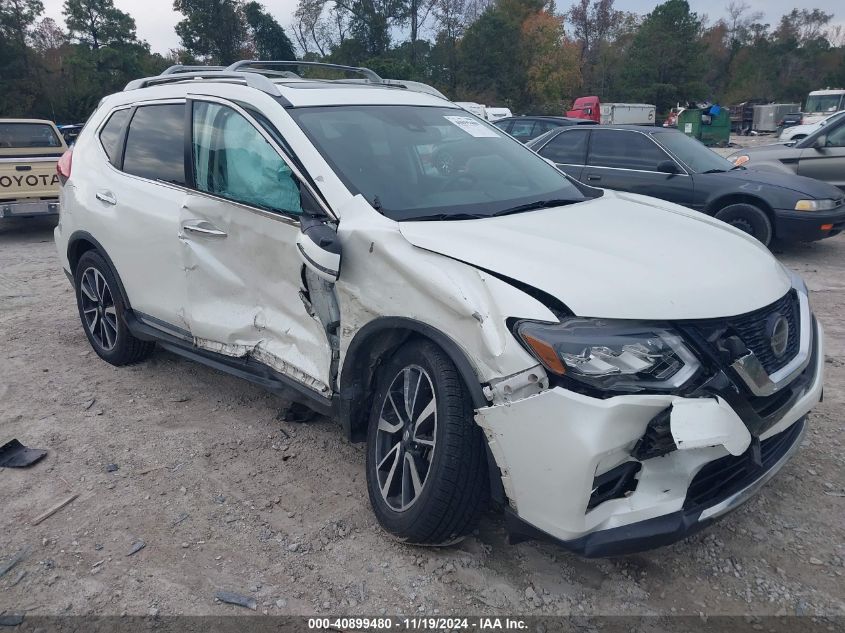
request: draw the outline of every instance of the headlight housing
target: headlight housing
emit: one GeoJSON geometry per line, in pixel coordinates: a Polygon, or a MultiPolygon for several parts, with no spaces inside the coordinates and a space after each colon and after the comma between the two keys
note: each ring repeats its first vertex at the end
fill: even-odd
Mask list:
{"type": "Polygon", "coordinates": [[[742,154],[737,156],[733,158],[732,163],[733,161],[734,166],[741,166],[746,164],[750,160],[750,156],[742,154]]]}
{"type": "Polygon", "coordinates": [[[798,200],[794,208],[798,211],[821,211],[834,209],[837,205],[837,201],[830,199],[822,199],[814,200],[806,199],[804,200],[798,200]]]}
{"type": "Polygon", "coordinates": [[[569,378],[596,389],[624,393],[633,393],[643,391],[675,391],[687,384],[699,370],[701,364],[678,335],[664,326],[644,322],[573,317],[558,323],[545,323],[533,321],[520,321],[515,326],[516,334],[524,346],[552,373],[569,378]]]}

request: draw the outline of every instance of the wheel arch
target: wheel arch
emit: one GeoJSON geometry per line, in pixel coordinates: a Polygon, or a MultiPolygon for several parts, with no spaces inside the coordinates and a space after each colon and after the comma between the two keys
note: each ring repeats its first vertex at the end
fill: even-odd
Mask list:
{"type": "Polygon", "coordinates": [[[715,198],[708,203],[706,208],[709,215],[714,215],[719,211],[729,205],[744,203],[759,207],[767,216],[774,226],[775,219],[773,209],[770,204],[760,197],[752,194],[742,193],[729,193],[715,198]]]}
{"type": "Polygon", "coordinates": [[[455,365],[468,391],[474,408],[488,406],[477,372],[465,354],[453,339],[430,325],[413,319],[402,317],[382,317],[369,322],[357,332],[347,350],[340,373],[340,422],[347,437],[352,441],[363,441],[366,437],[366,432],[376,372],[383,360],[391,355],[398,347],[411,338],[422,338],[431,341],[446,353],[455,365]]]}
{"type": "Polygon", "coordinates": [[[80,259],[86,251],[95,251],[104,258],[116,280],[121,297],[127,309],[131,309],[131,305],[123,283],[113,262],[106,250],[91,234],[85,231],[76,231],[70,237],[68,241],[67,254],[69,264],[71,268],[71,274],[74,278],[75,283],[76,268],[80,259]]]}

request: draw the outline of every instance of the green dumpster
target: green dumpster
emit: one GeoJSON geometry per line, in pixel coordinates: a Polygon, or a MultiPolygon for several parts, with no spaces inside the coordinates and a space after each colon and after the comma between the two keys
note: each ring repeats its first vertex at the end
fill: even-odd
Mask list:
{"type": "Polygon", "coordinates": [[[706,109],[686,109],[679,115],[677,126],[680,131],[687,135],[697,139],[707,146],[728,146],[731,128],[730,114],[728,110],[717,106],[712,106],[706,109]]]}

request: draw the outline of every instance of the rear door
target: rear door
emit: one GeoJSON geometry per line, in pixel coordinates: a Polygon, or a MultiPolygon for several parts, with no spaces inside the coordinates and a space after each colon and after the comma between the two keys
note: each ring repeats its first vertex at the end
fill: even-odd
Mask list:
{"type": "Polygon", "coordinates": [[[185,276],[177,238],[179,211],[187,196],[184,163],[185,100],[174,100],[118,109],[111,113],[97,133],[99,148],[92,148],[97,156],[81,156],[77,169],[92,170],[88,177],[77,181],[78,193],[86,208],[90,233],[101,242],[117,269],[134,311],[172,329],[185,327],[184,314],[185,276]]]}
{"type": "Polygon", "coordinates": [[[635,130],[593,128],[591,132],[587,162],[580,179],[589,185],[651,196],[690,207],[693,200],[693,183],[683,167],[675,161],[646,134],[635,130]],[[663,161],[671,161],[677,166],[678,173],[670,174],[657,171],[657,166],[663,161]]]}
{"type": "Polygon", "coordinates": [[[191,104],[193,124],[190,156],[196,189],[179,209],[179,235],[187,284],[187,320],[196,345],[228,356],[252,358],[295,380],[323,397],[331,394],[331,352],[323,324],[312,311],[302,276],[302,265],[296,246],[302,211],[299,180],[281,153],[281,136],[266,123],[260,124],[260,116],[227,102],[199,96],[191,104]]]}
{"type": "Polygon", "coordinates": [[[826,143],[824,147],[818,148],[806,148],[801,152],[797,174],[828,182],[845,190],[845,118],[841,118],[832,129],[822,128],[826,133],[826,143]]]}
{"type": "Polygon", "coordinates": [[[553,161],[561,170],[580,181],[586,160],[590,134],[590,130],[579,127],[573,127],[560,132],[545,144],[538,152],[543,158],[553,161]]]}
{"type": "Polygon", "coordinates": [[[58,197],[59,183],[56,171],[56,163],[66,148],[63,140],[51,124],[37,121],[1,121],[0,126],[0,199],[7,200],[54,198],[58,197]]]}

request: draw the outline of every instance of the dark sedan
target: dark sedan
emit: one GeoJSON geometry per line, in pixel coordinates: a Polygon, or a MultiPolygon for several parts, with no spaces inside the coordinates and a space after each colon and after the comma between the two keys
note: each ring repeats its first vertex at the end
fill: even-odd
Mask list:
{"type": "Polygon", "coordinates": [[[523,143],[527,142],[549,131],[563,127],[586,125],[596,125],[595,121],[577,118],[558,116],[520,116],[518,117],[509,117],[497,120],[493,124],[523,143]]]}
{"type": "Polygon", "coordinates": [[[713,216],[750,234],[767,246],[774,237],[783,241],[814,241],[835,235],[845,227],[845,210],[842,191],[829,184],[802,176],[737,167],[700,143],[673,129],[626,126],[603,126],[594,128],[563,128],[549,132],[526,144],[574,178],[589,185],[651,196],[689,207],[713,216]]]}

